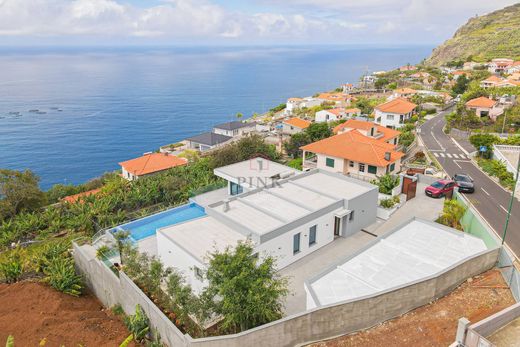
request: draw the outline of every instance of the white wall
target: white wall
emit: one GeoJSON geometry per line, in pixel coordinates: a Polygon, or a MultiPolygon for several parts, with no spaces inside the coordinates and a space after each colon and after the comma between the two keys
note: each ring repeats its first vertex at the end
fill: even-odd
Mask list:
{"type": "Polygon", "coordinates": [[[334,217],[332,212],[285,233],[277,237],[257,246],[256,249],[262,257],[266,255],[270,255],[277,258],[277,268],[281,269],[300,259],[331,242],[334,240],[334,217]],[[293,238],[296,233],[300,233],[300,252],[293,255],[293,238]],[[309,246],[309,230],[313,225],[317,225],[316,240],[315,244],[309,246]]]}
{"type": "Polygon", "coordinates": [[[404,117],[404,120],[410,119],[412,115],[413,112],[408,113],[406,114],[398,114],[382,112],[382,111],[376,109],[375,112],[375,121],[376,123],[386,127],[393,127],[397,129],[405,125],[400,123],[400,119],[401,115],[405,116],[404,117]],[[392,118],[393,116],[393,119],[389,119],[392,118]]]}
{"type": "Polygon", "coordinates": [[[344,165],[345,160],[343,158],[339,158],[320,154],[317,154],[317,168],[322,169],[326,171],[337,173],[344,173],[344,165]],[[334,159],[334,167],[330,167],[326,165],[326,159],[329,158],[334,159]]]}
{"type": "Polygon", "coordinates": [[[288,134],[290,135],[298,133],[303,131],[303,129],[296,127],[290,125],[285,123],[282,123],[282,131],[284,134],[288,134]]]}
{"type": "Polygon", "coordinates": [[[205,265],[199,261],[164,235],[162,232],[158,231],[156,234],[158,256],[167,267],[172,267],[179,271],[184,277],[187,283],[191,285],[195,293],[200,293],[204,287],[204,283],[195,276],[194,267],[195,266],[202,270],[205,269],[205,265]]]}
{"type": "Polygon", "coordinates": [[[324,122],[335,121],[339,119],[335,114],[326,110],[322,110],[315,113],[315,121],[319,123],[322,122],[324,122]]]}

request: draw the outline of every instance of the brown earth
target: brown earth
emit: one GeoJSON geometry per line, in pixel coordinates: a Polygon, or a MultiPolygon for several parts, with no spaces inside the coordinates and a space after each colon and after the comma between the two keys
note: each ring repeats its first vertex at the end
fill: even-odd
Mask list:
{"type": "Polygon", "coordinates": [[[13,335],[15,340],[15,346],[38,346],[42,339],[46,339],[45,347],[64,346],[112,346],[119,346],[129,334],[122,321],[109,310],[105,309],[93,295],[87,292],[80,297],[74,297],[59,292],[42,283],[25,281],[9,285],[0,283],[0,345],[4,344],[9,334],[13,335]]]}
{"type": "Polygon", "coordinates": [[[458,319],[465,316],[472,322],[477,322],[515,303],[514,299],[499,271],[491,270],[466,282],[445,297],[414,310],[400,317],[393,319],[367,330],[311,345],[315,347],[390,347],[394,346],[405,347],[447,346],[454,342],[458,319]]]}

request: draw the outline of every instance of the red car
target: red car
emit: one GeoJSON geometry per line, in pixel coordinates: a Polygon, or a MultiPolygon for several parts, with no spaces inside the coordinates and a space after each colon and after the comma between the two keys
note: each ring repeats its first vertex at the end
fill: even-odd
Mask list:
{"type": "Polygon", "coordinates": [[[425,188],[425,191],[426,195],[431,197],[438,198],[443,197],[453,192],[454,189],[457,185],[455,181],[451,180],[443,179],[445,180],[439,180],[433,183],[429,186],[425,188]]]}

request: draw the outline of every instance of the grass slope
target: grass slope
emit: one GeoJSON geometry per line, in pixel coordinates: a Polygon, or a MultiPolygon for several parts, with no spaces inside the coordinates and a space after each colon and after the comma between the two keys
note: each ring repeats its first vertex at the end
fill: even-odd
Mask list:
{"type": "Polygon", "coordinates": [[[426,60],[426,64],[438,66],[450,61],[459,59],[466,60],[471,56],[473,61],[481,62],[496,58],[510,58],[520,60],[520,3],[516,4],[483,16],[471,18],[465,25],[458,29],[454,36],[438,47],[433,51],[431,56],[426,60]]]}

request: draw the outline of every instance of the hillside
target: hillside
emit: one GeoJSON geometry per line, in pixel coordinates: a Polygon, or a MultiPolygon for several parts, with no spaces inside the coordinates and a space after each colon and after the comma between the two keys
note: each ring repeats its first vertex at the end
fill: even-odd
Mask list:
{"type": "Polygon", "coordinates": [[[426,60],[426,64],[437,66],[450,61],[460,59],[465,60],[471,56],[474,61],[481,62],[500,57],[507,58],[520,59],[520,3],[516,4],[483,16],[471,18],[467,23],[457,30],[454,36],[435,49],[430,57],[426,60]]]}

